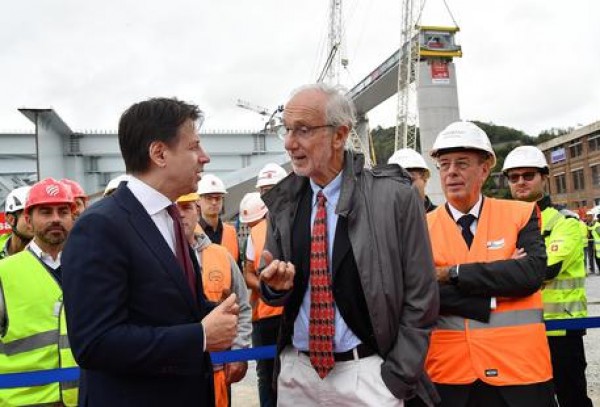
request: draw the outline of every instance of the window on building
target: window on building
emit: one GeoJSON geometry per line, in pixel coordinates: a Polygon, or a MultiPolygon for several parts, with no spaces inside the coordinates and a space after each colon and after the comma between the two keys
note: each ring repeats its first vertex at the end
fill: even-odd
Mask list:
{"type": "Polygon", "coordinates": [[[574,141],[576,142],[572,142],[569,146],[569,153],[571,158],[580,157],[583,153],[582,142],[580,141],[574,141]]]}
{"type": "Polygon", "coordinates": [[[595,187],[600,187],[600,164],[595,164],[591,166],[592,176],[592,186],[595,187]]]}
{"type": "Polygon", "coordinates": [[[596,134],[598,135],[590,135],[588,139],[588,150],[591,152],[600,150],[600,134],[596,134]]]}
{"type": "Polygon", "coordinates": [[[600,205],[600,198],[594,198],[594,204],[595,206],[600,205]]]}
{"type": "Polygon", "coordinates": [[[555,186],[556,191],[554,191],[558,194],[561,194],[566,193],[566,178],[564,173],[562,173],[554,176],[555,186]]]}
{"type": "Polygon", "coordinates": [[[583,190],[585,187],[583,168],[572,171],[572,173],[573,189],[577,191],[579,190],[583,190]]]}

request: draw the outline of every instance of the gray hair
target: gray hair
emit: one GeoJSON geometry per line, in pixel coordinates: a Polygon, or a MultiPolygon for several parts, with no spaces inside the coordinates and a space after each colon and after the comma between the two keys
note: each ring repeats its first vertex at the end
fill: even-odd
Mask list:
{"type": "Polygon", "coordinates": [[[314,90],[324,93],[328,99],[326,106],[325,114],[327,123],[336,126],[346,125],[352,130],[356,121],[356,114],[353,102],[346,96],[347,90],[343,87],[339,85],[334,86],[323,83],[316,83],[302,86],[293,91],[291,97],[293,97],[301,92],[314,90]]]}

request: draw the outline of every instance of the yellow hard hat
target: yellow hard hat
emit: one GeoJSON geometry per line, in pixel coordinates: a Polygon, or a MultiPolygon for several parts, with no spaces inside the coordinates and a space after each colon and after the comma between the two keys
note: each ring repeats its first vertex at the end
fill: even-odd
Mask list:
{"type": "Polygon", "coordinates": [[[181,196],[177,199],[177,203],[189,202],[193,202],[198,201],[200,197],[199,197],[198,193],[194,192],[192,193],[191,193],[181,196]]]}

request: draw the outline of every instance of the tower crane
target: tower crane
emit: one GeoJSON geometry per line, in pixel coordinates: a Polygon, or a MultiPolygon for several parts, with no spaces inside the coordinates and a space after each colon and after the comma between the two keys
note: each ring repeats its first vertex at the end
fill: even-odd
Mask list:
{"type": "Polygon", "coordinates": [[[249,110],[253,111],[263,116],[267,116],[271,114],[269,110],[269,109],[266,108],[261,106],[255,105],[247,101],[241,99],[237,99],[236,106],[249,110]]]}

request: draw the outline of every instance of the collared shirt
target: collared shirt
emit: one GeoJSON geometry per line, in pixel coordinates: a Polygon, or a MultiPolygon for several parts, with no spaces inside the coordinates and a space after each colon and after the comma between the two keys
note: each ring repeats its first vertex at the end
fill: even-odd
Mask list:
{"type": "MultiPolygon", "coordinates": [[[[468,214],[472,214],[475,218],[470,227],[472,234],[475,235],[480,214],[482,204],[483,200],[483,196],[480,194],[478,200],[468,213],[464,213],[452,206],[449,202],[447,203],[449,211],[455,222],[456,222],[463,216],[468,214]]],[[[457,222],[457,228],[461,229],[460,225],[457,222]]]]}
{"type": "Polygon", "coordinates": [[[43,251],[35,241],[35,239],[28,244],[28,249],[32,251],[46,266],[53,270],[55,270],[61,266],[61,256],[62,252],[59,252],[57,258],[53,259],[51,255],[43,251]]]}
{"type": "MultiPolygon", "coordinates": [[[[316,216],[317,200],[317,194],[321,189],[326,199],[327,231],[328,253],[328,270],[332,274],[332,265],[334,241],[338,217],[335,211],[340,195],[342,180],[342,171],[328,185],[322,188],[310,180],[311,188],[313,192],[312,200],[311,219],[311,230],[316,216]]],[[[294,323],[294,335],[292,340],[295,348],[304,351],[308,351],[309,338],[310,293],[310,284],[308,284],[298,315],[294,323]]],[[[352,332],[342,317],[337,306],[334,302],[335,321],[334,352],[345,352],[354,348],[361,343],[360,339],[352,332]]]]}
{"type": "Polygon", "coordinates": [[[172,204],[169,198],[132,175],[127,184],[127,186],[135,197],[142,205],[157,227],[159,231],[173,252],[176,253],[175,248],[175,242],[176,242],[174,225],[172,219],[168,213],[166,208],[172,204]]]}

